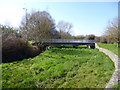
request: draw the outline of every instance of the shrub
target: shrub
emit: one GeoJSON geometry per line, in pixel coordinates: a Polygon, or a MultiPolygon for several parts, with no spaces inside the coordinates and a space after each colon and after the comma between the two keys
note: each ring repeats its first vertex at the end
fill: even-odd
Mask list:
{"type": "Polygon", "coordinates": [[[94,40],[96,36],[93,34],[89,34],[91,35],[86,35],[85,39],[88,40],[94,40]]]}
{"type": "Polygon", "coordinates": [[[8,39],[2,42],[2,60],[3,64],[5,62],[10,62],[18,60],[23,60],[21,59],[33,57],[39,54],[40,52],[40,51],[37,47],[33,47],[31,46],[25,41],[19,38],[12,38],[8,39]]]}
{"type": "Polygon", "coordinates": [[[95,42],[100,42],[100,38],[102,38],[97,36],[95,38],[95,42]]]}
{"type": "Polygon", "coordinates": [[[32,45],[37,46],[41,51],[45,51],[46,49],[49,45],[46,45],[41,42],[36,42],[32,43],[32,45]]]}
{"type": "Polygon", "coordinates": [[[107,40],[105,36],[103,36],[100,38],[100,42],[103,43],[107,43],[107,40]]]}

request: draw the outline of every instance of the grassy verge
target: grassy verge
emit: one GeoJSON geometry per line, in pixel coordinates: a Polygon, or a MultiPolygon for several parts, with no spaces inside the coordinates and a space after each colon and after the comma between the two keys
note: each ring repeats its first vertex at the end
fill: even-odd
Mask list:
{"type": "Polygon", "coordinates": [[[117,47],[117,44],[108,44],[100,43],[96,43],[102,48],[103,48],[107,49],[111,51],[117,55],[118,55],[118,50],[119,52],[118,48],[119,50],[120,48],[117,47]]]}
{"type": "Polygon", "coordinates": [[[24,61],[20,61],[9,63],[5,63],[0,65],[2,68],[2,82],[3,88],[48,88],[103,88],[106,86],[110,79],[114,70],[114,65],[110,58],[101,52],[100,52],[96,49],[75,49],[71,48],[67,49],[62,49],[55,48],[48,50],[41,54],[33,58],[27,59],[22,60],[24,61]]]}
{"type": "Polygon", "coordinates": [[[119,90],[120,90],[120,85],[114,85],[110,88],[119,88],[119,90]]]}

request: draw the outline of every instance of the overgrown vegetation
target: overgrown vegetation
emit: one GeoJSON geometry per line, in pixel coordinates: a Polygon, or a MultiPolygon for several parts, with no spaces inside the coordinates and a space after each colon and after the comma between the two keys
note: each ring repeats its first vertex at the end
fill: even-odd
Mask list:
{"type": "Polygon", "coordinates": [[[23,60],[24,58],[28,58],[33,57],[37,55],[42,51],[35,46],[34,47],[28,43],[26,43],[28,42],[24,40],[19,36],[21,35],[16,32],[18,31],[16,31],[12,28],[4,26],[1,25],[0,28],[1,33],[2,31],[2,36],[0,36],[2,39],[2,45],[1,47],[3,48],[0,48],[0,51],[2,51],[2,61],[3,63],[8,62],[10,62],[18,60],[23,60]]]}
{"type": "Polygon", "coordinates": [[[120,50],[120,46],[118,49],[117,45],[118,44],[110,44],[100,43],[96,43],[102,48],[103,48],[107,49],[111,51],[117,55],[118,55],[118,50],[119,48],[120,50]]]}
{"type": "Polygon", "coordinates": [[[48,50],[41,54],[33,58],[25,59],[22,61],[18,61],[10,63],[5,63],[0,65],[2,68],[3,73],[2,74],[2,84],[3,88],[48,88],[103,88],[106,86],[110,79],[114,70],[114,65],[110,58],[101,52],[100,52],[96,49],[72,49],[74,48],[64,49],[55,48],[48,50]]]}

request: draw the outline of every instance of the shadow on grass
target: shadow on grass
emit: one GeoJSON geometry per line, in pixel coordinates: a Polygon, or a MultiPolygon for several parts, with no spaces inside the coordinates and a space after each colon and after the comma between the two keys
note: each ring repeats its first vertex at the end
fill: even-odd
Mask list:
{"type": "Polygon", "coordinates": [[[90,55],[90,52],[87,51],[86,47],[81,48],[83,47],[81,47],[76,49],[72,48],[55,48],[51,49],[51,52],[56,54],[67,55],[76,55],[81,54],[81,55],[85,54],[86,55],[90,55]],[[57,52],[56,53],[56,51],[57,51],[57,52]]]}

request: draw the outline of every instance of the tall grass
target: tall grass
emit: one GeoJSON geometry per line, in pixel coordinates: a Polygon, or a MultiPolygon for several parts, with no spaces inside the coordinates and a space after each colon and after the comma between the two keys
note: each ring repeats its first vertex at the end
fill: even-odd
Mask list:
{"type": "Polygon", "coordinates": [[[64,49],[53,48],[53,49],[48,50],[41,54],[33,58],[25,59],[22,61],[18,61],[10,63],[5,63],[0,65],[2,68],[3,73],[2,74],[2,82],[3,88],[104,88],[107,84],[114,70],[114,65],[110,58],[101,52],[100,52],[96,49],[75,49],[71,48],[67,49],[64,48],[64,49]]]}

